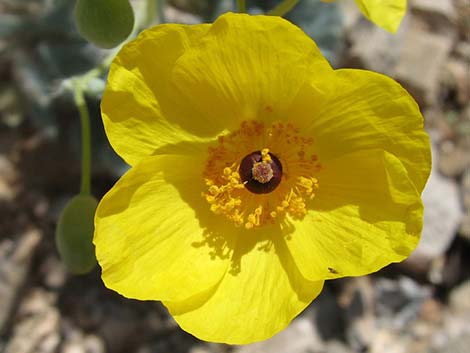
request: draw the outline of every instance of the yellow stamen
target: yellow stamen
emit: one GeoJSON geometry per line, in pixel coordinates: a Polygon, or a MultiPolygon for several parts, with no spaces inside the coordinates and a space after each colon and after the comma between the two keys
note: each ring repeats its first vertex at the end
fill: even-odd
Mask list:
{"type": "Polygon", "coordinates": [[[247,229],[256,229],[282,219],[287,214],[294,218],[302,218],[308,211],[308,201],[314,197],[319,184],[317,176],[321,169],[317,154],[313,152],[313,138],[301,136],[299,129],[290,123],[277,122],[269,126],[257,121],[244,121],[238,130],[218,138],[218,145],[208,149],[208,158],[204,173],[207,189],[203,196],[210,206],[212,212],[224,216],[238,226],[243,226],[247,229]],[[261,183],[268,183],[273,176],[270,172],[271,154],[278,158],[282,165],[285,174],[278,187],[271,192],[264,194],[254,194],[246,188],[240,177],[239,170],[240,163],[243,158],[254,151],[261,151],[261,161],[253,164],[252,173],[253,179],[261,183]]]}

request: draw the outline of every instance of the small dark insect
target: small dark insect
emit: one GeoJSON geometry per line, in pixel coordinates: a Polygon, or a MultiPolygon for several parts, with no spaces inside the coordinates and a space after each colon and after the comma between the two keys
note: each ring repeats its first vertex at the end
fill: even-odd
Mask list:
{"type": "Polygon", "coordinates": [[[328,266],[328,271],[333,274],[338,274],[338,271],[333,268],[329,267],[328,266]]]}

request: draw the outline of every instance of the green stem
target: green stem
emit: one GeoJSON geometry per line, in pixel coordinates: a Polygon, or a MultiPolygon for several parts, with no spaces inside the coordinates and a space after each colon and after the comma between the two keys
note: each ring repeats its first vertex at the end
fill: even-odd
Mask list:
{"type": "Polygon", "coordinates": [[[164,13],[165,1],[166,0],[157,0],[157,20],[159,24],[167,22],[166,21],[164,13]]]}
{"type": "MultiPolygon", "coordinates": [[[[81,181],[80,194],[88,195],[91,191],[91,145],[90,118],[88,108],[85,100],[84,91],[91,79],[99,77],[106,72],[119,49],[125,43],[122,43],[119,47],[114,49],[108,56],[104,58],[100,65],[79,76],[72,79],[73,90],[75,103],[79,112],[81,123],[82,157],[81,164],[81,181]]],[[[141,23],[135,26],[132,33],[128,38],[134,38],[142,28],[146,28],[153,24],[156,19],[162,19],[163,13],[164,0],[146,0],[145,7],[146,5],[146,14],[145,18],[141,18],[141,23]]]]}
{"type": "Polygon", "coordinates": [[[285,15],[289,12],[296,6],[299,1],[300,0],[284,0],[274,8],[268,12],[268,15],[276,16],[280,16],[281,17],[285,15]]]}
{"type": "Polygon", "coordinates": [[[144,22],[144,28],[147,28],[151,26],[155,21],[157,17],[157,0],[147,0],[146,3],[146,16],[144,22]]]}
{"type": "Polygon", "coordinates": [[[90,122],[88,107],[87,107],[84,95],[82,84],[79,80],[74,81],[74,100],[80,115],[81,125],[82,154],[81,159],[81,181],[80,194],[85,195],[89,195],[91,191],[91,145],[90,122]]]}
{"type": "Polygon", "coordinates": [[[247,11],[246,4],[246,0],[237,0],[238,8],[238,12],[242,13],[246,13],[247,11]]]}

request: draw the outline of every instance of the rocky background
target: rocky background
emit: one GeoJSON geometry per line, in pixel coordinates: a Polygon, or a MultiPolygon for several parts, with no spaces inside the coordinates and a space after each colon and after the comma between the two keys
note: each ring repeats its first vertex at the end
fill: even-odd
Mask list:
{"type": "MultiPolygon", "coordinates": [[[[56,0],[0,0],[0,353],[301,353],[470,353],[470,0],[410,0],[410,9],[398,33],[391,35],[365,21],[357,10],[353,0],[344,0],[331,16],[330,27],[320,24],[327,33],[318,40],[335,67],[365,68],[388,74],[403,84],[420,104],[433,145],[433,171],[423,195],[426,210],[424,231],[419,247],[406,262],[392,265],[373,275],[327,282],[322,294],[285,330],[270,340],[246,346],[231,346],[201,342],[179,329],[160,303],[128,300],[106,289],[101,282],[98,269],[85,276],[70,276],[60,261],[54,243],[54,229],[61,210],[68,199],[79,191],[79,120],[69,94],[62,92],[66,78],[92,68],[104,55],[79,38],[74,29],[70,15],[72,2],[56,0]]],[[[100,198],[126,168],[107,146],[100,123],[98,105],[103,82],[97,79],[88,92],[94,127],[93,193],[100,198]]],[[[221,9],[213,10],[214,0],[172,0],[165,8],[166,21],[197,22],[207,19],[221,9]]],[[[314,36],[318,33],[304,17],[297,22],[314,36]]]]}

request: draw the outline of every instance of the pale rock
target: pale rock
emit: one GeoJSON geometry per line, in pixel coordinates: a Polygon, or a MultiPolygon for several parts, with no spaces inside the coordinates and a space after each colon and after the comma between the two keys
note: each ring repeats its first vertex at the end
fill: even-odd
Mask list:
{"type": "Polygon", "coordinates": [[[62,353],[86,353],[84,347],[79,344],[81,343],[75,342],[71,343],[68,343],[64,344],[62,349],[62,353]]]}
{"type": "Polygon", "coordinates": [[[373,337],[372,344],[369,348],[368,352],[373,353],[409,353],[408,347],[410,340],[408,337],[398,336],[387,330],[381,330],[373,337]]]}
{"type": "Polygon", "coordinates": [[[468,240],[470,240],[470,166],[463,175],[461,185],[461,191],[465,213],[464,217],[462,219],[459,232],[461,236],[462,236],[468,240]]]}
{"type": "Polygon", "coordinates": [[[211,353],[211,351],[206,346],[202,345],[198,345],[191,348],[188,353],[211,353]]]}
{"type": "Polygon", "coordinates": [[[352,353],[353,351],[347,346],[339,341],[333,340],[334,341],[327,342],[325,352],[330,353],[352,353]]]}
{"type": "Polygon", "coordinates": [[[370,277],[359,277],[349,279],[345,284],[342,292],[338,298],[339,305],[345,309],[347,326],[346,329],[346,335],[347,340],[354,351],[359,351],[364,347],[369,347],[376,331],[376,324],[374,312],[376,303],[375,298],[374,288],[370,277]]]}
{"type": "Polygon", "coordinates": [[[470,166],[465,172],[463,175],[462,180],[461,186],[463,198],[463,203],[465,208],[469,211],[470,211],[470,166]]]}
{"type": "Polygon", "coordinates": [[[171,23],[194,24],[198,24],[202,22],[202,18],[201,17],[178,9],[178,8],[171,6],[165,6],[164,11],[164,17],[166,22],[171,23]]]}
{"type": "Polygon", "coordinates": [[[470,155],[467,150],[465,146],[456,145],[453,141],[446,141],[441,144],[440,151],[440,157],[438,161],[437,161],[439,172],[445,176],[454,178],[459,176],[464,173],[465,169],[470,168],[470,155]]]}
{"type": "Polygon", "coordinates": [[[393,280],[385,278],[380,278],[375,281],[376,297],[376,314],[377,326],[388,329],[392,331],[398,331],[407,330],[414,321],[420,314],[421,304],[431,297],[431,292],[429,288],[421,286],[411,279],[403,276],[397,280],[393,280]]]}
{"type": "Polygon", "coordinates": [[[470,241],[470,209],[467,209],[465,214],[461,221],[459,232],[459,233],[461,236],[469,241],[470,241]]]}
{"type": "Polygon", "coordinates": [[[399,51],[399,58],[393,72],[392,76],[404,85],[411,93],[421,106],[432,105],[436,98],[439,92],[439,81],[440,73],[445,63],[453,45],[453,38],[449,36],[434,34],[417,29],[409,28],[398,48],[395,49],[399,51]]]}
{"type": "Polygon", "coordinates": [[[50,293],[38,288],[30,292],[30,296],[23,301],[19,310],[20,313],[29,313],[26,315],[19,315],[18,322],[14,325],[11,339],[8,342],[4,353],[55,353],[60,343],[60,337],[59,330],[60,316],[54,302],[50,300],[50,293]],[[26,305],[28,308],[21,308],[26,305]]]}
{"type": "Polygon", "coordinates": [[[443,30],[447,27],[449,27],[455,22],[456,18],[456,11],[452,0],[411,0],[411,10],[414,14],[418,15],[422,15],[429,23],[432,27],[434,29],[438,28],[443,30]]]}
{"type": "Polygon", "coordinates": [[[17,178],[16,171],[13,165],[10,160],[5,157],[5,156],[0,154],[0,201],[12,201],[17,193],[17,189],[15,185],[15,182],[17,178]]]}
{"type": "Polygon", "coordinates": [[[350,31],[356,26],[358,22],[363,16],[359,9],[355,3],[351,1],[341,1],[337,3],[339,5],[343,15],[344,27],[345,31],[349,32],[350,31]]]}
{"type": "Polygon", "coordinates": [[[441,175],[437,169],[438,158],[436,146],[433,144],[432,152],[433,158],[433,165],[430,177],[422,194],[422,198],[424,205],[424,222],[423,229],[420,241],[417,247],[410,257],[410,262],[415,259],[432,260],[443,254],[448,248],[455,236],[463,213],[461,208],[459,191],[458,186],[454,179],[447,178],[441,175]]]}
{"type": "Polygon", "coordinates": [[[470,280],[467,280],[456,287],[452,289],[449,299],[450,307],[452,311],[459,312],[466,312],[470,313],[470,280]]]}
{"type": "Polygon", "coordinates": [[[102,339],[98,336],[90,334],[80,338],[65,342],[63,345],[62,352],[60,353],[105,353],[106,351],[105,345],[102,339]]]}
{"type": "Polygon", "coordinates": [[[67,273],[66,268],[64,264],[58,257],[54,256],[49,256],[41,265],[39,271],[43,276],[44,280],[44,284],[49,288],[58,289],[64,286],[67,277],[67,273]]]}
{"type": "Polygon", "coordinates": [[[429,33],[416,26],[407,25],[410,21],[409,16],[405,16],[402,24],[396,34],[389,33],[378,27],[368,23],[360,22],[346,34],[351,42],[351,48],[346,61],[343,65],[368,69],[388,75],[399,81],[413,96],[423,108],[432,105],[439,93],[440,74],[454,43],[453,35],[445,35],[429,33]]]}
{"type": "Polygon", "coordinates": [[[462,60],[450,58],[446,62],[443,68],[442,77],[442,81],[445,87],[449,89],[455,90],[457,94],[457,100],[461,105],[465,105],[466,103],[470,102],[470,64],[462,60]]]}
{"type": "Polygon", "coordinates": [[[270,339],[260,342],[235,348],[232,353],[258,353],[262,352],[277,353],[317,353],[324,352],[324,344],[318,334],[315,327],[311,321],[305,318],[301,317],[295,320],[285,329],[270,339]]]}
{"type": "Polygon", "coordinates": [[[468,334],[463,334],[450,340],[445,346],[438,350],[436,350],[431,353],[469,353],[470,349],[470,333],[466,333],[468,334]]]}
{"type": "Polygon", "coordinates": [[[439,340],[433,340],[434,347],[439,348],[435,351],[454,353],[454,351],[444,351],[452,341],[458,341],[461,337],[470,335],[470,327],[469,323],[470,313],[470,280],[466,280],[466,281],[453,288],[449,296],[449,306],[444,314],[442,328],[440,333],[441,337],[439,340]]]}
{"type": "Polygon", "coordinates": [[[464,41],[458,42],[454,50],[457,56],[463,59],[464,60],[470,65],[470,42],[464,41]]]}
{"type": "Polygon", "coordinates": [[[395,36],[378,27],[366,22],[358,22],[358,24],[347,34],[350,38],[352,45],[350,49],[348,61],[345,65],[350,66],[363,68],[379,72],[388,75],[392,75],[400,54],[399,49],[400,42],[403,41],[403,31],[399,30],[395,36]]]}
{"type": "Polygon", "coordinates": [[[24,283],[28,272],[31,260],[42,236],[38,230],[31,230],[14,240],[6,238],[0,244],[0,309],[0,333],[4,330],[7,322],[13,310],[16,299],[20,289],[24,283]]]}

